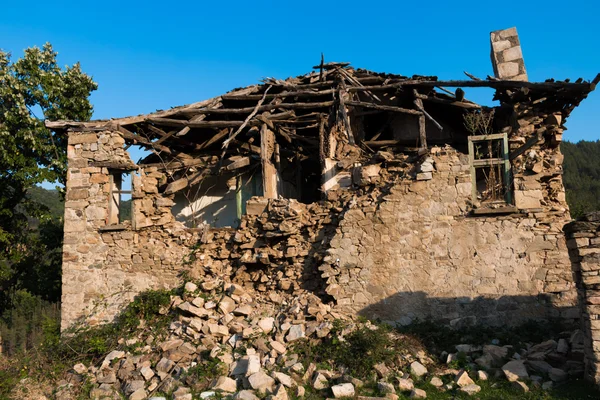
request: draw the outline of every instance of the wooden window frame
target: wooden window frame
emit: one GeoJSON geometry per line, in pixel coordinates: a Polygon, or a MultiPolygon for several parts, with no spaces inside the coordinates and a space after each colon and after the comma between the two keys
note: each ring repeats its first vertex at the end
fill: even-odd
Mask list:
{"type": "MultiPolygon", "coordinates": [[[[475,135],[468,137],[468,146],[470,170],[472,186],[472,196],[473,204],[477,203],[477,182],[476,169],[480,167],[500,165],[503,165],[503,173],[505,194],[504,195],[505,206],[508,212],[514,210],[513,201],[513,195],[511,167],[508,140],[507,133],[499,133],[501,134],[475,135]],[[475,143],[500,139],[503,141],[503,158],[492,158],[475,160],[475,143]]],[[[486,209],[490,207],[480,207],[486,209]]],[[[500,209],[505,208],[500,206],[500,209]]]]}

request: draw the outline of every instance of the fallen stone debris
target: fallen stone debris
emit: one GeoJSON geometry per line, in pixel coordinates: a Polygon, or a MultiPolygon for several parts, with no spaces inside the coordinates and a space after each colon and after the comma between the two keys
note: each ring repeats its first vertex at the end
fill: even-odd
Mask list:
{"type": "MultiPolygon", "coordinates": [[[[295,352],[295,344],[305,341],[316,344],[330,336],[335,324],[344,323],[348,333],[361,326],[379,330],[375,325],[332,312],[331,308],[310,292],[287,297],[266,296],[252,288],[217,279],[199,283],[187,282],[182,296],[171,296],[170,308],[161,312],[174,317],[164,331],[142,328],[135,337],[122,338],[120,348],[111,350],[98,365],[76,364],[57,390],[57,399],[74,399],[78,386],[85,382],[92,386],[90,399],[163,399],[186,400],[225,397],[237,400],[255,400],[261,398],[280,400],[303,397],[307,391],[320,393],[323,397],[373,399],[359,394],[367,382],[351,376],[341,367],[329,369],[305,359],[295,352]]],[[[511,381],[522,393],[534,388],[547,390],[570,379],[583,376],[583,334],[575,330],[570,335],[517,349],[499,343],[480,346],[465,344],[456,345],[455,352],[429,356],[422,348],[409,348],[389,364],[377,364],[372,371],[372,385],[381,398],[396,399],[398,393],[414,398],[427,398],[426,391],[415,386],[427,382],[438,391],[458,391],[473,395],[481,391],[480,384],[491,377],[511,381]],[[456,365],[458,359],[465,361],[461,367],[456,365]]],[[[407,339],[396,333],[386,333],[400,340],[407,339]]]]}

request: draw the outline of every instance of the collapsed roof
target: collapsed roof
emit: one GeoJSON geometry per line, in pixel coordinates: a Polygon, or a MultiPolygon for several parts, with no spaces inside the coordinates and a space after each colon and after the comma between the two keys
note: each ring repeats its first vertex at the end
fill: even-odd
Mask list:
{"type": "MultiPolygon", "coordinates": [[[[207,174],[224,169],[231,171],[251,166],[265,157],[281,157],[298,162],[328,158],[328,154],[337,160],[346,160],[349,165],[383,148],[395,151],[425,153],[429,144],[442,144],[446,142],[465,142],[464,116],[468,111],[488,109],[466,99],[463,88],[484,87],[496,89],[494,99],[500,102],[500,109],[515,110],[526,107],[541,109],[547,114],[560,113],[563,122],[573,110],[595,87],[600,80],[600,74],[590,83],[580,78],[574,82],[549,80],[537,83],[496,79],[488,76],[484,81],[468,74],[470,80],[443,81],[434,76],[407,76],[375,72],[354,68],[347,63],[322,63],[308,74],[284,80],[266,78],[260,84],[234,90],[223,95],[197,103],[139,116],[87,122],[65,121],[46,121],[46,127],[55,130],[90,131],[117,130],[128,143],[141,146],[154,152],[139,163],[176,171],[173,180],[185,175],[185,185],[170,185],[165,192],[172,192],[198,181],[207,174]],[[395,132],[391,124],[399,118],[404,121],[414,121],[415,132],[395,132]],[[259,136],[264,128],[274,133],[271,148],[266,149],[259,136]],[[336,145],[331,148],[331,140],[334,136],[336,145]]],[[[508,123],[504,121],[495,125],[506,127],[508,123]]]]}

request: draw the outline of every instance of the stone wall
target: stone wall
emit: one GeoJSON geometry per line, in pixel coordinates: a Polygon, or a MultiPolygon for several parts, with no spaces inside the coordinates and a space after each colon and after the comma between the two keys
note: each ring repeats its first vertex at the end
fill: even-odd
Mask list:
{"type": "Polygon", "coordinates": [[[509,80],[514,80],[527,81],[528,79],[525,68],[523,56],[519,38],[515,27],[507,29],[491,32],[491,42],[492,50],[491,55],[495,76],[500,79],[509,80]]]}
{"type": "Polygon", "coordinates": [[[572,222],[564,227],[568,240],[567,244],[573,264],[578,291],[579,303],[581,308],[582,322],[582,329],[584,333],[585,378],[600,385],[600,211],[586,215],[581,221],[572,222]]]}
{"type": "Polygon", "coordinates": [[[550,211],[555,207],[547,202],[543,210],[507,215],[469,216],[471,184],[467,157],[448,147],[432,155],[434,169],[431,180],[419,181],[407,179],[398,182],[375,200],[372,195],[356,199],[341,220],[321,270],[327,282],[327,293],[335,298],[340,311],[360,314],[406,324],[418,319],[431,318],[455,325],[469,323],[497,325],[520,323],[527,319],[542,319],[550,317],[561,317],[571,321],[577,319],[576,294],[562,227],[570,218],[563,201],[562,211],[550,211]]]}
{"type": "Polygon", "coordinates": [[[348,174],[348,189],[328,190],[326,200],[305,205],[293,200],[252,198],[238,229],[188,229],[173,217],[174,195],[165,195],[161,190],[168,182],[165,172],[155,166],[134,165],[124,148],[124,140],[117,131],[70,132],[63,272],[62,328],[82,319],[91,325],[111,320],[127,302],[142,290],[175,286],[184,270],[199,280],[211,275],[251,286],[276,299],[280,291],[292,294],[310,291],[335,306],[336,312],[361,314],[404,324],[419,318],[431,317],[454,325],[518,323],[526,319],[556,317],[577,319],[576,295],[562,227],[570,219],[562,185],[562,157],[558,145],[563,119],[550,111],[531,110],[517,106],[499,110],[511,123],[500,129],[507,134],[511,152],[529,143],[526,150],[512,157],[514,206],[474,216],[469,156],[449,146],[431,148],[429,154],[421,157],[380,151],[364,164],[354,163],[348,174]],[[132,184],[133,220],[117,226],[108,224],[111,171],[133,171],[132,184]]]}
{"type": "Polygon", "coordinates": [[[91,325],[111,320],[118,312],[123,304],[127,303],[138,293],[149,288],[171,287],[176,284],[184,256],[189,254],[189,247],[195,242],[194,235],[175,222],[170,209],[173,203],[170,198],[158,194],[157,185],[165,176],[155,168],[139,169],[130,159],[124,148],[124,140],[118,133],[109,131],[96,132],[71,132],[69,136],[68,153],[68,175],[66,191],[62,286],[62,329],[83,318],[91,325]],[[115,171],[136,171],[132,178],[133,217],[130,223],[112,226],[107,223],[110,191],[110,170],[115,171]]]}

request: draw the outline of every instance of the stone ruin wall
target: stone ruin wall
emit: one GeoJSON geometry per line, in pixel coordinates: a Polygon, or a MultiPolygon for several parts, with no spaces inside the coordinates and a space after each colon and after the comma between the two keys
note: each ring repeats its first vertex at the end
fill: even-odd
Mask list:
{"type": "Polygon", "coordinates": [[[125,142],[119,134],[111,131],[97,132],[72,132],[69,136],[64,235],[62,287],[62,307],[61,316],[63,329],[80,319],[92,325],[111,320],[119,311],[122,306],[132,300],[135,295],[150,288],[169,288],[177,285],[183,259],[189,252],[188,247],[195,243],[194,234],[175,222],[170,210],[172,199],[158,195],[157,184],[165,176],[154,168],[137,171],[132,180],[134,209],[131,224],[114,230],[107,229],[107,223],[110,186],[108,165],[119,170],[132,170],[136,167],[124,149],[125,142]]]}
{"type": "Polygon", "coordinates": [[[450,147],[431,149],[431,155],[414,164],[406,159],[381,159],[378,164],[356,167],[352,175],[353,189],[328,192],[328,200],[307,205],[291,200],[251,199],[239,229],[188,230],[170,213],[174,197],[160,194],[158,188],[167,181],[164,173],[153,167],[138,167],[130,160],[119,132],[70,132],[63,273],[62,323],[63,329],[82,318],[92,325],[113,319],[123,305],[144,289],[174,287],[179,281],[178,275],[185,270],[198,279],[209,273],[252,286],[275,297],[277,292],[311,291],[326,301],[335,300],[338,310],[404,323],[420,318],[433,317],[455,325],[466,323],[510,324],[528,318],[562,317],[571,320],[577,318],[576,295],[562,227],[570,219],[561,180],[562,156],[559,149],[561,117],[557,116],[549,123],[548,118],[525,111],[515,110],[514,126],[508,127],[511,150],[523,145],[533,133],[546,138],[513,161],[515,205],[521,213],[506,215],[471,216],[471,182],[467,156],[450,147]],[[132,180],[133,212],[132,224],[117,230],[106,229],[109,192],[109,167],[136,171],[132,180]],[[183,263],[195,248],[190,263],[183,263]],[[401,163],[405,168],[392,167],[401,163]]]}
{"type": "Polygon", "coordinates": [[[573,222],[565,226],[564,230],[568,239],[567,244],[572,262],[577,286],[581,316],[582,330],[584,334],[585,374],[586,379],[600,385],[600,211],[586,215],[582,220],[573,222]]]}
{"type": "Polygon", "coordinates": [[[331,242],[325,264],[320,267],[328,284],[326,291],[335,298],[340,310],[407,324],[417,319],[433,318],[453,325],[472,324],[500,325],[521,323],[525,320],[558,317],[573,320],[578,318],[575,290],[562,227],[569,217],[566,211],[552,211],[560,202],[549,203],[537,212],[492,216],[467,216],[470,209],[471,182],[467,157],[448,148],[432,155],[434,170],[431,180],[421,181],[404,180],[397,183],[378,201],[359,202],[346,212],[331,242]]]}

